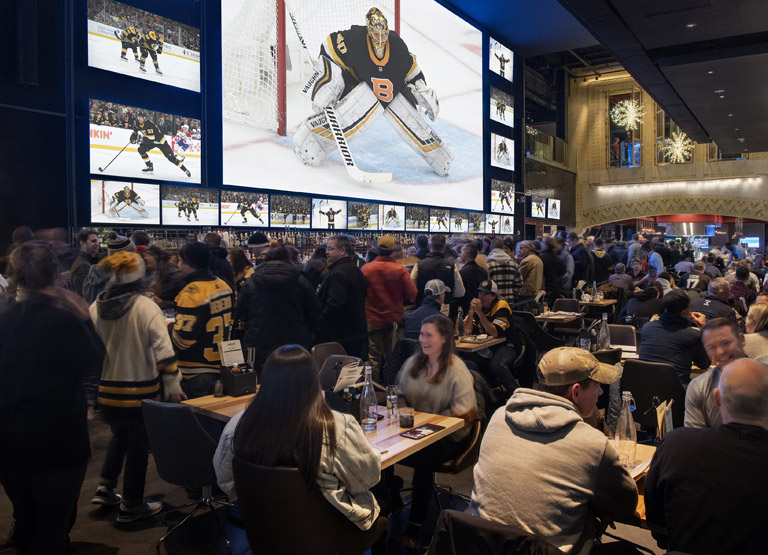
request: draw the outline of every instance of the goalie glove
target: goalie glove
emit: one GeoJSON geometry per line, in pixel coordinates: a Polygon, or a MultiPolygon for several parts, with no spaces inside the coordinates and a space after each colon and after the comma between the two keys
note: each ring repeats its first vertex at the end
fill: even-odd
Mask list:
{"type": "Polygon", "coordinates": [[[425,82],[421,78],[414,83],[408,85],[417,102],[419,109],[423,111],[433,122],[436,119],[439,113],[439,103],[435,91],[431,88],[426,86],[425,82]]]}
{"type": "Polygon", "coordinates": [[[130,137],[130,142],[133,144],[138,144],[140,141],[140,135],[138,131],[134,130],[130,137]]]}
{"type": "Polygon", "coordinates": [[[325,56],[321,56],[319,61],[307,83],[302,88],[301,93],[312,101],[312,107],[315,112],[320,112],[326,107],[335,105],[339,99],[344,89],[344,79],[342,73],[342,69],[325,56]]]}

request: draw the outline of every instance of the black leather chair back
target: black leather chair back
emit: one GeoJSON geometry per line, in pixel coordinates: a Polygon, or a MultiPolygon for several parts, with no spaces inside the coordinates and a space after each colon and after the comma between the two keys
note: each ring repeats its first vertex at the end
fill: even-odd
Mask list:
{"type": "Polygon", "coordinates": [[[624,364],[623,374],[621,378],[620,387],[622,391],[631,391],[636,403],[636,409],[633,414],[636,422],[654,428],[658,426],[656,412],[653,408],[655,396],[661,402],[674,400],[672,407],[673,427],[682,427],[684,423],[685,401],[685,390],[680,382],[674,367],[670,364],[633,360],[627,360],[624,364]]]}

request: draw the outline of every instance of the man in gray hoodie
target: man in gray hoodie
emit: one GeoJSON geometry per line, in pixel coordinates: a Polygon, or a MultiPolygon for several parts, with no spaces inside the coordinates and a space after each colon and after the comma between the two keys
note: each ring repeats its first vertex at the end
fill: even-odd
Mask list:
{"type": "Polygon", "coordinates": [[[481,518],[518,527],[527,532],[546,539],[568,554],[590,553],[595,539],[595,515],[604,522],[632,517],[638,498],[635,484],[630,475],[619,462],[618,455],[611,441],[602,433],[585,422],[582,417],[594,408],[603,384],[610,384],[618,378],[618,370],[615,366],[599,363],[595,357],[582,349],[562,347],[548,352],[538,364],[539,390],[518,388],[505,406],[496,411],[490,421],[482,443],[478,462],[474,469],[474,488],[472,494],[472,507],[481,518]]]}

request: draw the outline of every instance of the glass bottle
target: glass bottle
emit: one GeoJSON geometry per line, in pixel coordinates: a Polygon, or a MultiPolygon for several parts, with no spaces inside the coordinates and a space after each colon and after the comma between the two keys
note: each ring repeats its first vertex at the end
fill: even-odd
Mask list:
{"type": "Polygon", "coordinates": [[[372,378],[372,367],[366,364],[365,369],[365,380],[360,398],[360,419],[361,425],[364,431],[372,431],[376,429],[377,421],[377,403],[372,378]]]}
{"type": "Polygon", "coordinates": [[[621,464],[629,469],[634,467],[636,452],[637,438],[635,424],[632,413],[632,406],[635,404],[630,391],[622,391],[622,406],[615,433],[615,442],[621,464]]]}
{"type": "Polygon", "coordinates": [[[607,318],[607,313],[603,313],[602,317],[602,321],[599,332],[597,340],[597,350],[605,350],[610,349],[610,331],[607,318]]]}
{"type": "Polygon", "coordinates": [[[591,344],[592,340],[591,335],[589,331],[585,326],[584,322],[584,318],[582,316],[581,323],[581,328],[578,335],[578,344],[580,348],[589,352],[591,349],[591,344]]]}
{"type": "Polygon", "coordinates": [[[463,309],[459,307],[456,323],[456,336],[459,341],[464,335],[464,326],[463,322],[464,318],[463,309]]]}
{"type": "Polygon", "coordinates": [[[590,293],[593,302],[594,301],[595,301],[597,297],[597,291],[596,281],[593,280],[593,284],[590,293]]]}

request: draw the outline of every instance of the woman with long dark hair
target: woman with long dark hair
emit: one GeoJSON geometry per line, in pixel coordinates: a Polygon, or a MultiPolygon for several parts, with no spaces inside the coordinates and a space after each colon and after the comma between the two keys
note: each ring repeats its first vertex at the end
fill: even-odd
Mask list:
{"type": "Polygon", "coordinates": [[[286,345],[273,351],[264,364],[259,392],[247,409],[232,418],[222,434],[214,461],[219,486],[233,501],[236,496],[232,471],[232,460],[235,455],[253,464],[269,467],[298,467],[308,487],[316,484],[327,501],[361,529],[368,530],[379,515],[380,508],[369,488],[378,483],[380,475],[380,456],[369,444],[360,426],[351,415],[334,412],[327,406],[312,357],[306,349],[297,345],[286,345]]]}
{"type": "Polygon", "coordinates": [[[239,293],[244,283],[253,273],[253,266],[243,250],[238,247],[233,247],[229,249],[228,259],[233,269],[235,290],[236,295],[239,293]]]}
{"type": "Polygon", "coordinates": [[[434,469],[459,454],[465,447],[470,429],[477,418],[477,404],[473,378],[462,359],[456,356],[453,337],[454,329],[450,319],[440,313],[425,318],[422,323],[419,339],[421,350],[406,361],[398,374],[397,385],[400,398],[404,405],[412,407],[418,411],[459,417],[465,420],[464,428],[418,452],[404,460],[403,464],[414,468],[413,484],[414,494],[409,525],[402,542],[414,548],[420,526],[425,519],[431,492],[434,469]]]}

